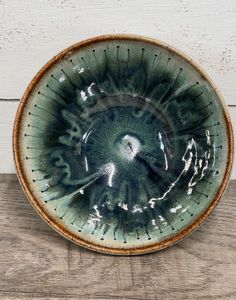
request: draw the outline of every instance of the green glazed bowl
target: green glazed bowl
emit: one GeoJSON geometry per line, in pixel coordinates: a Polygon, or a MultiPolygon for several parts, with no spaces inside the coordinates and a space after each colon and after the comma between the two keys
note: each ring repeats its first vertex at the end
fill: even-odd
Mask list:
{"type": "Polygon", "coordinates": [[[95,38],[79,43],[63,51],[44,66],[32,81],[22,98],[16,117],[14,131],[14,153],[17,172],[24,189],[32,205],[51,226],[64,236],[82,246],[98,251],[113,254],[140,254],[158,250],[173,244],[187,235],[199,226],[215,207],[227,185],[232,164],[233,148],[232,128],[227,110],[216,88],[204,72],[190,59],[176,50],[158,41],[142,37],[126,35],[110,35],[95,38]]]}

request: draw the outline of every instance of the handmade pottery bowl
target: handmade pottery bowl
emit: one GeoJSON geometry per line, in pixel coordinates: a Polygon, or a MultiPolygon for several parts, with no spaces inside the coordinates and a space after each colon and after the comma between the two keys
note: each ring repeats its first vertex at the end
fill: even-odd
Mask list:
{"type": "Polygon", "coordinates": [[[216,88],[204,72],[190,59],[176,50],[160,42],[142,37],[122,35],[110,35],[95,38],[79,43],[63,51],[44,66],[32,81],[22,98],[16,117],[14,131],[14,147],[15,161],[19,178],[32,205],[51,226],[64,236],[82,246],[102,252],[114,254],[140,254],[158,250],[173,244],[190,233],[203,222],[217,204],[227,184],[232,164],[233,148],[231,123],[225,106],[216,88]]]}

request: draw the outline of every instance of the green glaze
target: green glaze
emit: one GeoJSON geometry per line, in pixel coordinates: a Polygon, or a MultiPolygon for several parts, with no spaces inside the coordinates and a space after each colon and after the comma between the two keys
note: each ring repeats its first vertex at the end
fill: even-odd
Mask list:
{"type": "Polygon", "coordinates": [[[57,219],[67,231],[77,235],[85,241],[110,248],[127,248],[142,247],[168,239],[189,226],[208,208],[220,185],[225,172],[228,149],[226,125],[220,100],[211,86],[191,64],[175,53],[165,48],[142,41],[120,40],[110,40],[95,43],[70,52],[50,68],[38,82],[29,96],[21,122],[20,133],[21,137],[20,150],[24,170],[32,192],[50,216],[57,219]]]}

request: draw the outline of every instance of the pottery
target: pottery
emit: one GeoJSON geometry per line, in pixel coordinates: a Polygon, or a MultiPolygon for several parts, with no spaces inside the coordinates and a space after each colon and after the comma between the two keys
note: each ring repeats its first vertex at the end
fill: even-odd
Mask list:
{"type": "Polygon", "coordinates": [[[232,165],[233,147],[232,128],[227,110],[218,91],[206,74],[190,59],[173,48],[158,41],[138,36],[122,35],[110,35],[95,38],[76,44],[60,53],[44,66],[32,81],[21,100],[14,126],[14,152],[16,166],[19,178],[32,205],[51,226],[64,236],[80,245],[90,249],[112,254],[141,254],[161,249],[171,245],[189,234],[203,222],[217,204],[227,184],[232,165]]]}

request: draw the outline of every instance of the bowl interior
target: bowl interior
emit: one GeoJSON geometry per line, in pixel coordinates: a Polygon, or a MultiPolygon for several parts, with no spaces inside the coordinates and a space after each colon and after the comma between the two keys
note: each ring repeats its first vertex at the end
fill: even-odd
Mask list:
{"type": "Polygon", "coordinates": [[[30,197],[50,218],[52,225],[58,224],[78,242],[87,245],[95,245],[98,249],[126,249],[130,251],[152,245],[159,245],[175,236],[193,224],[210,206],[220,187],[226,171],[229,148],[227,124],[222,103],[212,86],[190,62],[170,49],[144,40],[119,39],[94,41],[72,49],[44,69],[32,84],[30,90],[24,100],[19,119],[19,130],[17,144],[22,175],[29,188],[30,197]]]}

